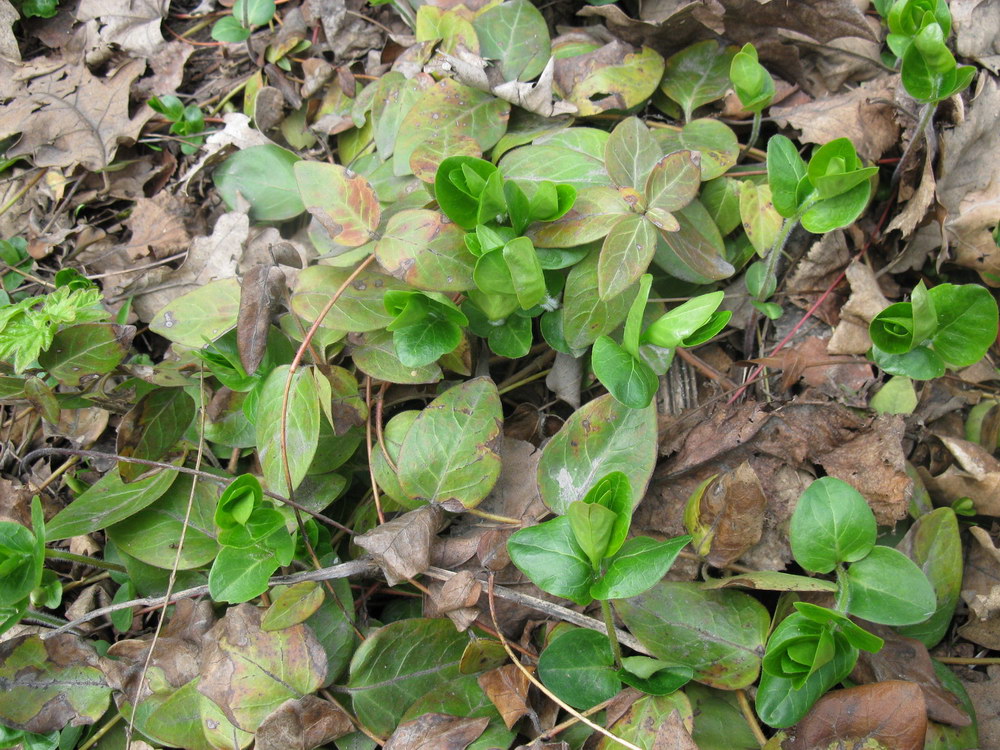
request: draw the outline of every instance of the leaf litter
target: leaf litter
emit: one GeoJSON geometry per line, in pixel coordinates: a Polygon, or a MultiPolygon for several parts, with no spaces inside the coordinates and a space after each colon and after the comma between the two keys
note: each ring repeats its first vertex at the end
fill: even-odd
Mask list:
{"type": "MultiPolygon", "coordinates": [[[[151,461],[181,461],[199,446],[199,413],[211,401],[210,477],[251,472],[331,523],[315,527],[266,503],[236,546],[193,505],[171,522],[221,549],[272,542],[267,554],[289,563],[301,543],[307,565],[283,567],[293,579],[345,557],[374,560],[382,575],[320,583],[326,594],[273,627],[261,620],[282,589],[224,608],[181,597],[152,639],[159,611],[123,610],[77,634],[38,634],[97,608],[212,582],[209,565],[178,571],[131,556],[123,529],[81,516],[86,486],[114,482],[113,520],[160,518],[158,497],[141,495],[147,466],[79,458],[0,464],[2,521],[34,529],[29,498],[40,493],[51,525],[50,552],[81,552],[113,566],[104,582],[86,586],[86,561],[55,563],[68,595],[62,605],[49,578],[39,578],[28,618],[0,637],[0,682],[9,698],[0,720],[10,731],[85,736],[120,715],[138,736],[166,746],[454,748],[582,745],[589,730],[581,723],[559,735],[567,717],[507,659],[464,673],[465,653],[503,637],[532,665],[566,628],[558,598],[537,588],[511,563],[507,542],[513,530],[565,512],[603,475],[620,468],[631,481],[634,533],[661,539],[692,533],[692,548],[649,593],[619,601],[616,624],[641,656],[692,668],[697,682],[667,695],[619,691],[604,724],[617,738],[646,747],[732,748],[760,727],[732,698],[758,680],[772,610],[830,592],[830,580],[797,577],[787,527],[801,492],[818,476],[838,477],[861,492],[877,520],[921,568],[936,591],[940,612],[920,626],[871,626],[888,644],[857,662],[851,688],[831,691],[768,746],[801,748],[866,739],[884,747],[987,747],[995,738],[996,667],[941,665],[1000,650],[1000,555],[995,544],[996,490],[995,369],[957,373],[948,385],[914,383],[915,406],[901,414],[874,413],[881,373],[866,360],[871,320],[924,275],[998,285],[994,163],[997,53],[989,3],[952,1],[957,55],[984,68],[971,96],[941,105],[924,142],[883,48],[879,17],[856,2],[802,2],[792,9],[762,0],[704,0],[566,9],[519,1],[378,5],[323,1],[279,5],[279,24],[257,23],[247,45],[214,43],[197,10],[159,2],[58,4],[54,19],[30,18],[23,3],[0,2],[3,165],[13,180],[2,209],[4,230],[31,243],[31,276],[14,272],[22,260],[0,249],[5,296],[73,267],[97,280],[119,321],[61,330],[62,342],[111,340],[128,353],[99,354],[86,374],[48,352],[39,360],[53,380],[31,379],[19,394],[10,367],[0,371],[4,451],[20,457],[47,442],[151,461]],[[567,280],[564,315],[546,314],[518,357],[500,357],[493,337],[464,322],[457,343],[436,362],[402,363],[387,289],[468,311],[461,293],[480,284],[486,257],[431,203],[429,188],[446,156],[487,156],[538,190],[554,167],[582,194],[575,212],[525,234],[575,249],[588,205],[645,200],[605,168],[605,133],[637,106],[655,133],[654,150],[688,148],[725,180],[755,180],[754,161],[706,134],[718,117],[750,116],[727,99],[730,55],[748,41],[780,81],[765,132],[790,134],[804,150],[847,135],[865,162],[906,160],[897,204],[879,202],[853,226],[810,242],[793,234],[777,298],[786,316],[748,351],[740,331],[678,357],[647,410],[629,410],[595,384],[585,352],[600,328],[615,337],[632,297],[574,314],[609,271],[593,254],[567,280]],[[280,150],[304,166],[267,176],[316,218],[263,225],[253,183],[208,178],[255,146],[280,150]],[[346,282],[349,290],[305,347],[308,385],[282,406],[280,388],[254,373],[288,365],[324,303],[346,282]],[[204,114],[204,143],[183,154],[168,122],[146,106],[150,96],[179,96],[204,114]],[[742,366],[764,365],[770,377],[736,404],[727,404],[742,366]],[[248,425],[260,399],[264,416],[289,408],[287,446],[276,433],[280,420],[248,425]],[[414,240],[406,211],[425,211],[436,231],[414,240]],[[517,603],[496,595],[497,621],[491,619],[488,585],[524,595],[517,603]],[[964,507],[978,524],[937,520],[964,507]],[[291,489],[277,458],[293,449],[291,489]],[[347,280],[373,252],[379,267],[347,280]],[[815,307],[804,331],[788,328],[815,307]],[[403,430],[390,422],[412,410],[403,430]]],[[[680,280],[664,297],[687,297],[715,275],[734,276],[744,248],[690,231],[704,212],[718,222],[725,203],[710,203],[703,186],[696,208],[679,210],[681,235],[664,232],[653,261],[680,280]]],[[[547,248],[542,287],[573,261],[547,248]]],[[[487,322],[503,326],[531,307],[514,304],[487,322]]],[[[593,630],[603,628],[597,606],[575,608],[593,630]]],[[[586,747],[614,746],[596,733],[586,747]]],[[[736,125],[743,144],[750,119],[736,125]]]]}

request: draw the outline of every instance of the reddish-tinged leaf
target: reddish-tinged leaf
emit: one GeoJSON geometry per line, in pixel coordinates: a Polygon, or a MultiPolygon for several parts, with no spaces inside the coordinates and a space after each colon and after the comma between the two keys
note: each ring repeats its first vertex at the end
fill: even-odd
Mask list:
{"type": "Polygon", "coordinates": [[[288,750],[313,748],[326,745],[352,731],[354,726],[350,718],[343,709],[312,694],[298,699],[289,699],[279,706],[265,719],[256,732],[254,744],[255,750],[288,750]]]}
{"type": "Polygon", "coordinates": [[[416,288],[444,292],[462,291],[473,286],[472,272],[475,265],[475,259],[464,244],[464,231],[438,211],[412,209],[396,213],[388,220],[382,237],[375,246],[377,260],[388,273],[416,288]]]}
{"type": "Polygon", "coordinates": [[[700,153],[683,150],[668,154],[659,159],[651,170],[645,184],[645,194],[648,206],[662,211],[671,212],[684,208],[695,198],[701,185],[700,168],[700,153]]]}
{"type": "Polygon", "coordinates": [[[339,165],[304,160],[295,163],[294,172],[300,195],[306,208],[323,226],[334,240],[343,246],[358,247],[370,241],[380,222],[381,210],[374,190],[365,178],[339,165]]]}
{"type": "Polygon", "coordinates": [[[620,294],[637,281],[646,270],[655,253],[657,240],[656,230],[652,224],[643,217],[632,213],[615,224],[605,239],[599,256],[597,273],[599,297],[603,300],[607,300],[620,294]]]}
{"type": "Polygon", "coordinates": [[[630,211],[629,207],[618,191],[611,187],[596,186],[583,188],[579,193],[571,209],[562,217],[554,222],[536,223],[525,232],[537,247],[556,248],[575,247],[606,236],[610,228],[620,217],[628,215],[630,211]]]}
{"type": "Polygon", "coordinates": [[[851,747],[860,742],[874,741],[887,750],[923,750],[927,721],[924,699],[919,686],[914,683],[894,680],[830,692],[820,699],[796,727],[790,740],[782,745],[787,750],[812,750],[834,746],[851,747]]]}

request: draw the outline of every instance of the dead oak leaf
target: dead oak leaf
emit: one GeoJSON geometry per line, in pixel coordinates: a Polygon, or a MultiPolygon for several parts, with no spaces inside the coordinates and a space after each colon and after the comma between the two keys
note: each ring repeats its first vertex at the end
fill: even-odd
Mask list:
{"type": "Polygon", "coordinates": [[[133,116],[129,116],[129,91],[133,82],[145,69],[145,61],[131,60],[106,77],[95,77],[84,65],[53,58],[43,58],[15,69],[11,81],[4,88],[5,94],[17,89],[0,114],[0,139],[21,134],[19,142],[7,151],[7,157],[27,157],[38,167],[68,168],[80,165],[91,171],[100,171],[112,162],[119,144],[134,142],[144,124],[154,114],[147,106],[133,116]]]}
{"type": "Polygon", "coordinates": [[[164,191],[151,198],[140,198],[125,225],[133,232],[131,240],[125,249],[132,259],[148,256],[163,258],[186,249],[191,242],[184,220],[184,214],[191,209],[183,200],[164,191]]]}
{"type": "Polygon", "coordinates": [[[165,41],[160,31],[160,25],[167,12],[170,0],[81,0],[76,12],[76,19],[83,23],[96,20],[99,25],[99,33],[101,41],[109,45],[115,45],[136,57],[151,57],[165,41]]]}

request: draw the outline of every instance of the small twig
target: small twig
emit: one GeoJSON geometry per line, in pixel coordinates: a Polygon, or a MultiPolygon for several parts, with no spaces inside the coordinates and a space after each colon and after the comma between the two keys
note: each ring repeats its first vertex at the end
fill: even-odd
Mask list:
{"type": "MultiPolygon", "coordinates": [[[[385,518],[381,503],[381,499],[378,488],[377,480],[375,476],[372,459],[373,452],[372,433],[372,427],[373,411],[371,405],[371,376],[365,375],[365,393],[367,409],[366,430],[366,447],[368,462],[369,475],[378,521],[380,525],[385,523],[385,518]]],[[[385,450],[383,445],[382,450],[388,461],[388,454],[385,450]]]]}
{"type": "Polygon", "coordinates": [[[736,690],[737,698],[741,710],[755,738],[762,747],[767,743],[767,738],[764,734],[749,703],[745,689],[736,690]]]}

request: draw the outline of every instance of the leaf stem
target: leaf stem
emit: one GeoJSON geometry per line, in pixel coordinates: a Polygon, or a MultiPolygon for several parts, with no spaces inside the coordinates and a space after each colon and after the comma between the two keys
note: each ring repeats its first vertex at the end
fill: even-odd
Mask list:
{"type": "Polygon", "coordinates": [[[45,559],[53,559],[62,560],[79,564],[118,572],[127,573],[126,567],[118,564],[77,554],[72,553],[57,549],[45,549],[45,559]]]}
{"type": "Polygon", "coordinates": [[[749,703],[745,689],[740,689],[736,691],[737,699],[741,710],[757,742],[763,747],[767,742],[767,738],[764,734],[749,703]]]}
{"type": "Polygon", "coordinates": [[[765,273],[765,280],[758,293],[753,300],[757,302],[764,302],[767,298],[761,293],[767,288],[768,284],[767,280],[774,276],[777,262],[783,251],[793,230],[798,224],[804,211],[800,211],[795,216],[784,221],[782,228],[771,249],[766,260],[765,273]]]}
{"type": "Polygon", "coordinates": [[[608,637],[610,642],[614,659],[616,669],[623,669],[621,647],[619,643],[614,625],[614,619],[610,601],[603,599],[600,602],[608,637]]]}
{"type": "MultiPolygon", "coordinates": [[[[909,158],[912,154],[917,144],[919,144],[936,111],[937,103],[929,103],[924,105],[919,118],[918,123],[908,144],[902,155],[897,163],[890,180],[890,192],[896,188],[901,178],[903,170],[909,158]]],[[[931,158],[931,154],[927,153],[927,158],[931,158]]]]}
{"type": "Polygon", "coordinates": [[[833,609],[836,611],[846,615],[849,602],[849,588],[847,584],[844,565],[838,564],[836,567],[837,591],[833,609]]]}
{"type": "Polygon", "coordinates": [[[742,160],[754,147],[759,136],[761,126],[762,116],[760,111],[754,113],[752,123],[750,135],[746,144],[741,150],[739,156],[739,160],[742,160]]]}

